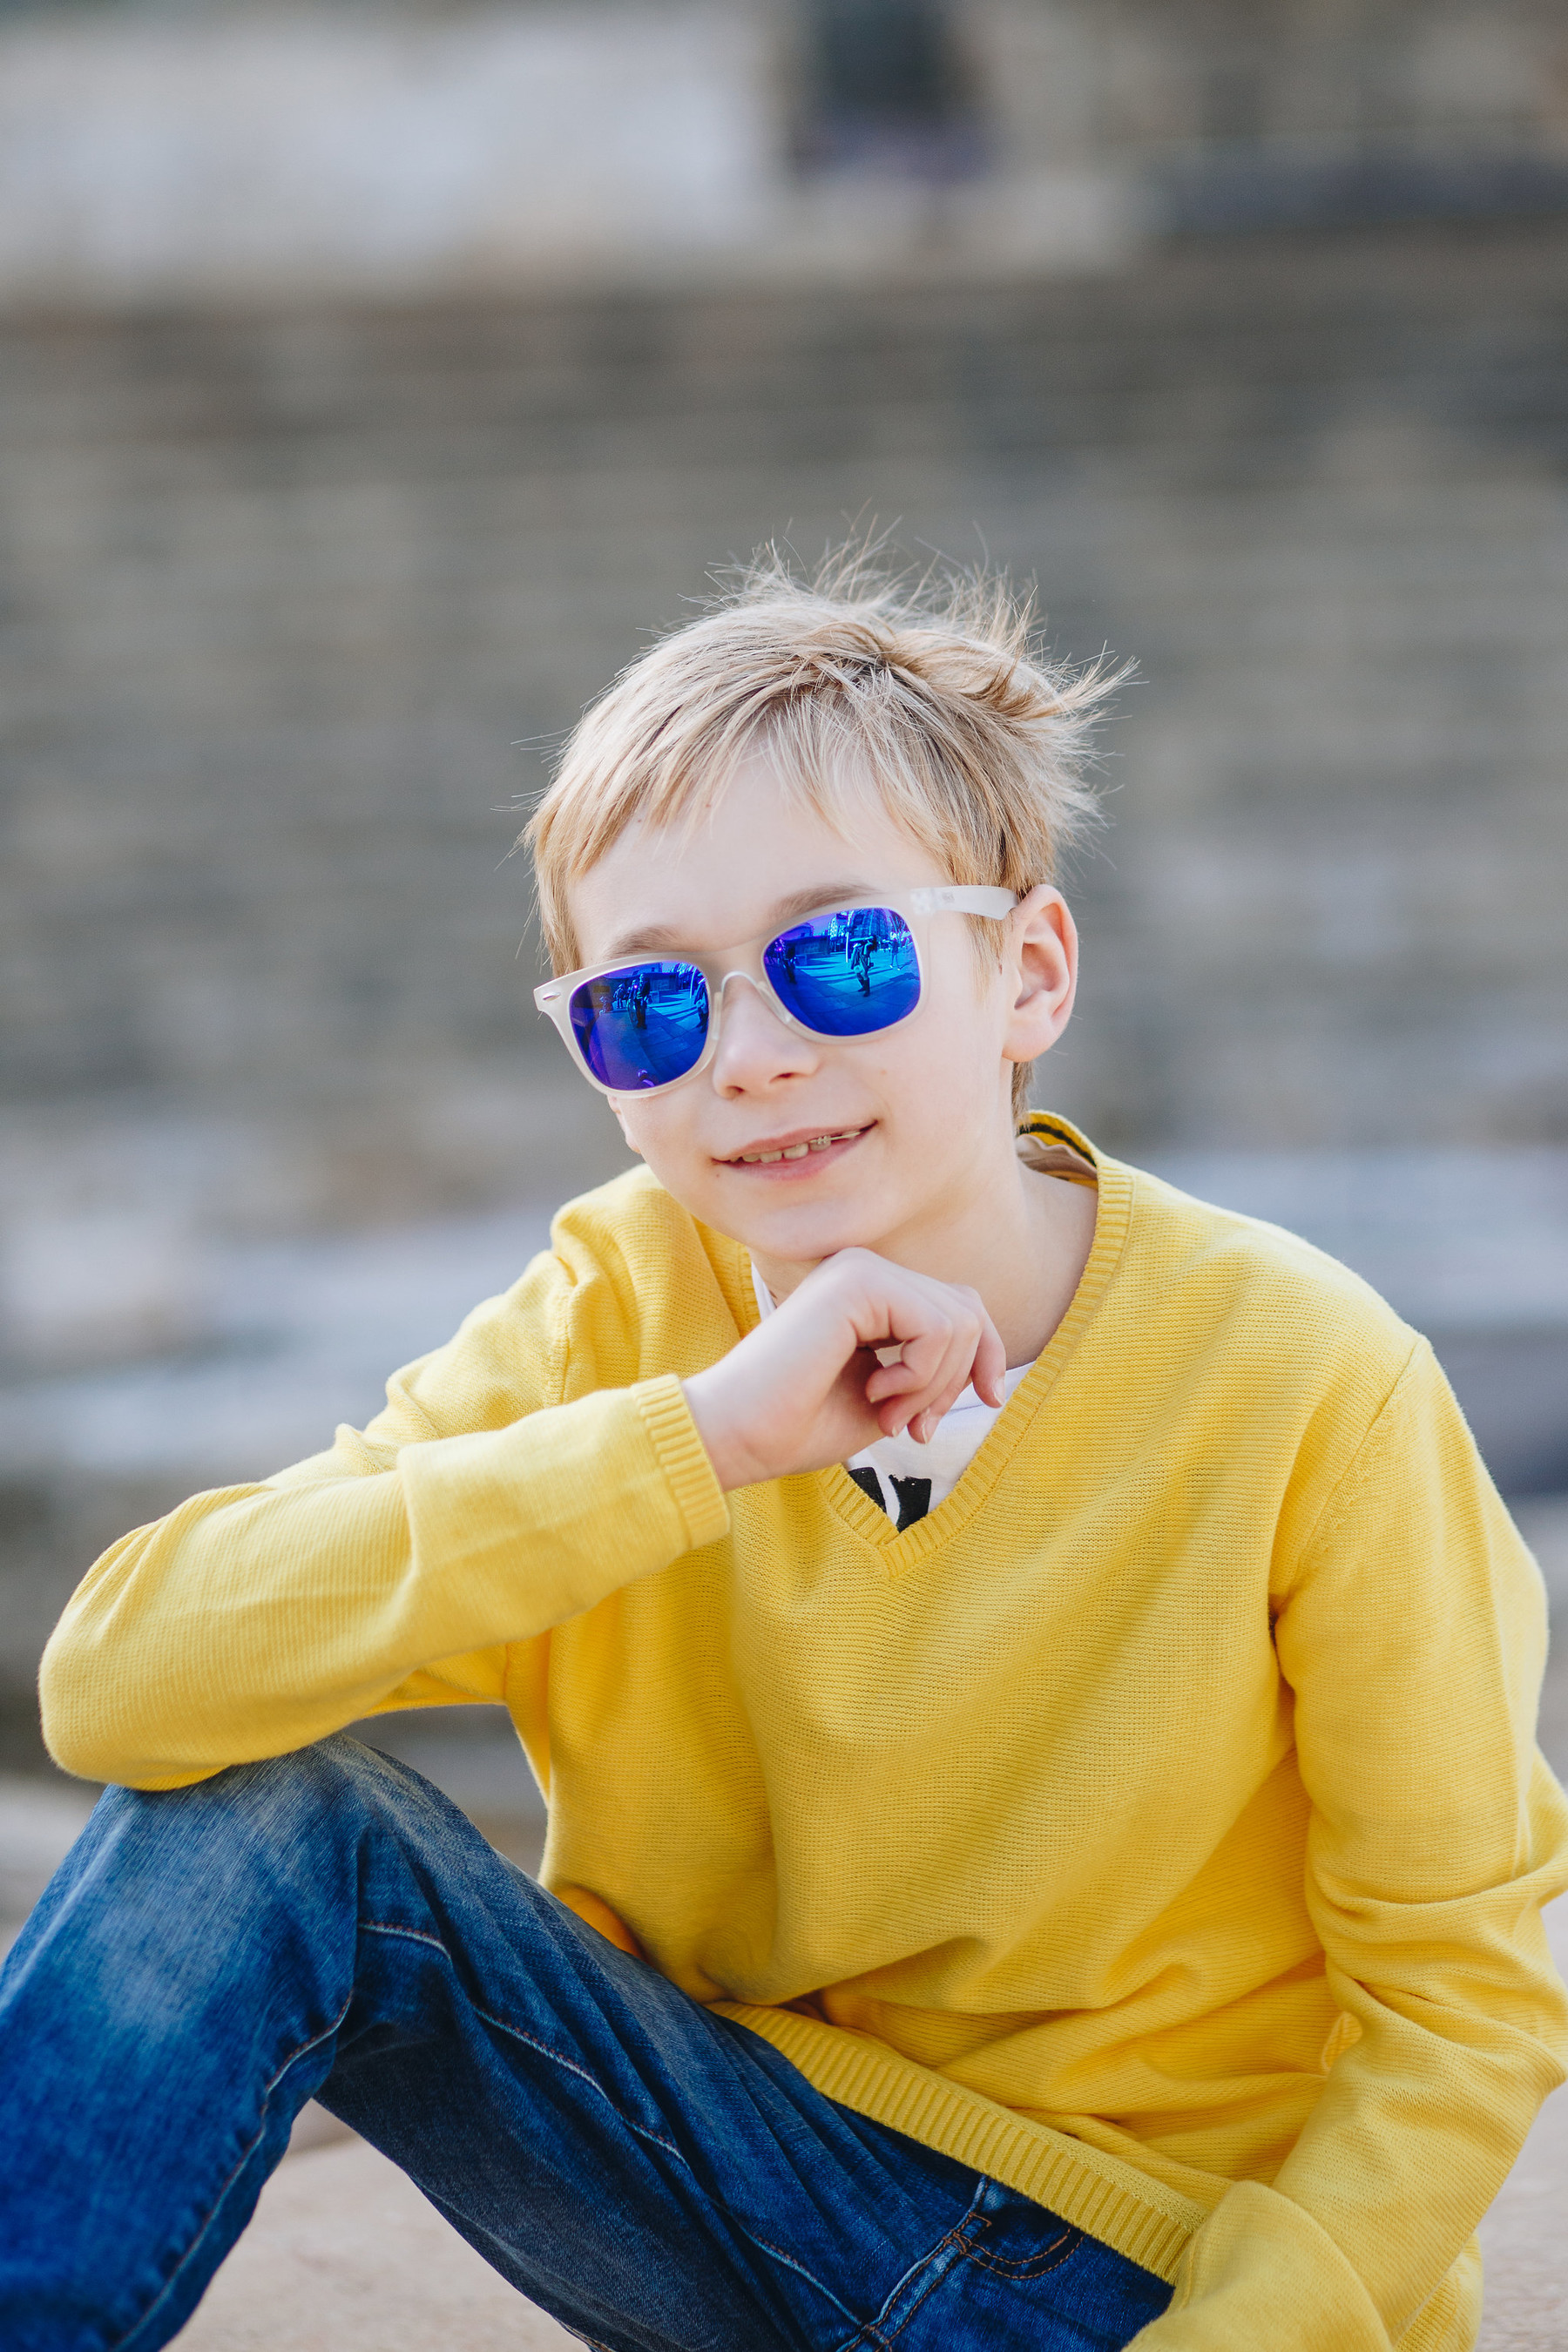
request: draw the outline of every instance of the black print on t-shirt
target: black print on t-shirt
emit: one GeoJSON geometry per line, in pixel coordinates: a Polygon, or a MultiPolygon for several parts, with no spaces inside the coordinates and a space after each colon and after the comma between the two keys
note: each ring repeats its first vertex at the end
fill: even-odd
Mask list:
{"type": "Polygon", "coordinates": [[[891,1476],[890,1481],[899,1503],[897,1530],[901,1532],[926,1516],[930,1509],[932,1484],[929,1478],[891,1476]]]}
{"type": "MultiPolygon", "coordinates": [[[[929,1479],[892,1475],[889,1479],[898,1505],[897,1531],[901,1532],[925,1517],[930,1511],[932,1482],[929,1479]]],[[[885,1511],[887,1507],[878,1474],[872,1467],[849,1467],[848,1475],[868,1496],[885,1511]]]]}

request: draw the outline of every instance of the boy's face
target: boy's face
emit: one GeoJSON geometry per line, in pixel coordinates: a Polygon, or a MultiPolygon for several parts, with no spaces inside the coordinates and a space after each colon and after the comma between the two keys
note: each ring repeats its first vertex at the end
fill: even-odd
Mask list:
{"type": "MultiPolygon", "coordinates": [[[[729,982],[715,1054],[695,1076],[662,1094],[611,1098],[628,1142],[692,1215],[745,1244],[766,1265],[806,1267],[839,1249],[857,1245],[919,1264],[927,1242],[973,1210],[1010,1147],[1013,1063],[1043,1051],[1065,1024],[1071,1001],[1076,950],[1070,918],[1055,890],[1039,889],[1013,919],[1002,967],[981,966],[964,918],[940,914],[925,927],[923,992],[914,1015],[897,1027],[852,1040],[817,1039],[784,1024],[747,980],[729,982]],[[796,1159],[752,1159],[826,1136],[846,1139],[796,1159]]],[[[659,954],[711,953],[779,929],[806,904],[952,879],[868,793],[848,839],[812,812],[786,802],[764,762],[753,761],[738,772],[710,817],[689,832],[633,825],[571,889],[572,908],[585,966],[652,946],[659,954]]]]}

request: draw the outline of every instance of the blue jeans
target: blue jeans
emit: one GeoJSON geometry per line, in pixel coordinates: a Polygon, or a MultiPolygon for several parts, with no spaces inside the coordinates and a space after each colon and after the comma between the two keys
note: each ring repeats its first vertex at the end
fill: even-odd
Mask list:
{"type": "Polygon", "coordinates": [[[769,2043],[701,2008],[642,1962],[623,1955],[491,1849],[446,1798],[407,1768],[344,1736],[166,1794],[109,1790],[0,1971],[0,2343],[10,2352],[151,2352],[174,2336],[248,2219],[299,2110],[312,2095],[393,2159],[500,2274],[592,2344],[618,2352],[1052,2352],[1121,2346],[1166,2305],[1164,2284],[1029,2200],[823,2097],[769,2043]]]}

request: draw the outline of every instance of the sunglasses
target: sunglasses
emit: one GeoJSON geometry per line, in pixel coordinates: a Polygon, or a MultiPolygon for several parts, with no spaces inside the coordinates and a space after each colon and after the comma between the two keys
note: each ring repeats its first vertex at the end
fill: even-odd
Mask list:
{"type": "Polygon", "coordinates": [[[1004,919],[1019,901],[1005,887],[950,886],[920,887],[874,901],[824,906],[773,935],[747,941],[717,956],[627,959],[555,978],[534,991],[536,1007],[552,1022],[583,1074],[605,1094],[646,1094],[668,1088],[696,1075],[716,1050],[722,1002],[730,979],[746,978],[783,1022],[816,1038],[853,1039],[889,1030],[911,1017],[922,991],[921,941],[925,919],[947,912],[1004,919]]]}

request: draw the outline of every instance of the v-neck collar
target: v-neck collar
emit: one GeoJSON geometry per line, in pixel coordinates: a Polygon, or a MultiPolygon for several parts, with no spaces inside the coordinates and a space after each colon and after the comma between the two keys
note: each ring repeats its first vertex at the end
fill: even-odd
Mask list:
{"type": "MultiPolygon", "coordinates": [[[[1100,1153],[1079,1130],[1055,1114],[1030,1113],[1018,1130],[1081,1156],[1094,1169],[1097,1187],[1096,1222],[1090,1250],[1072,1299],[1051,1338],[1005,1405],[949,1496],[936,1508],[900,1534],[886,1513],[864,1493],[842,1465],[814,1473],[825,1500],[851,1528],[879,1551],[889,1575],[898,1575],[940,1548],[983,1507],[1095,1314],[1123,1252],[1131,1218],[1134,1171],[1100,1153]]],[[[749,1252],[737,1244],[740,1278],[737,1288],[742,1334],[755,1328],[759,1320],[749,1252]]]]}

